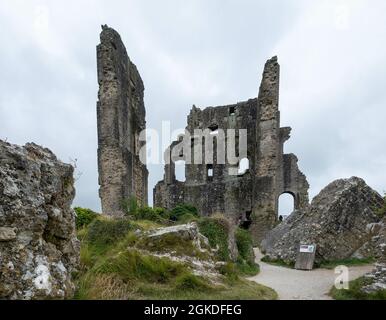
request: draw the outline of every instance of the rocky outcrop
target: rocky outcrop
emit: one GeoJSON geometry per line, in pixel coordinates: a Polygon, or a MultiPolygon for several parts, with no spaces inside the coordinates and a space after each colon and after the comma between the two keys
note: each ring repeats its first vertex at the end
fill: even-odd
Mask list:
{"type": "Polygon", "coordinates": [[[323,189],[313,200],[310,207],[306,210],[294,212],[290,217],[271,231],[262,243],[262,249],[270,259],[281,259],[288,262],[295,262],[298,249],[300,244],[317,244],[316,262],[338,260],[350,257],[371,238],[368,231],[368,226],[381,220],[376,211],[384,203],[382,197],[368,186],[362,179],[355,177],[348,179],[336,180],[323,189]]]}
{"type": "Polygon", "coordinates": [[[200,233],[196,222],[186,224],[161,228],[149,231],[142,234],[138,234],[140,238],[135,247],[143,252],[142,253],[158,257],[165,257],[188,266],[194,275],[202,276],[216,283],[221,277],[217,267],[225,262],[218,262],[215,256],[219,248],[211,248],[208,239],[200,233]]]}
{"type": "Polygon", "coordinates": [[[386,216],[378,223],[372,223],[367,226],[367,232],[370,240],[367,242],[360,248],[355,252],[354,256],[358,258],[373,258],[377,260],[386,262],[386,216]]]}
{"type": "Polygon", "coordinates": [[[365,293],[369,294],[376,293],[376,292],[386,290],[386,263],[377,263],[375,269],[370,273],[365,275],[365,277],[369,282],[369,284],[365,285],[361,290],[365,293]]]}
{"type": "Polygon", "coordinates": [[[60,299],[72,297],[74,290],[74,285],[71,278],[71,273],[77,268],[79,252],[79,245],[75,232],[75,217],[71,206],[75,193],[73,182],[73,167],[59,161],[51,151],[31,143],[21,147],[4,142],[0,140],[0,299],[60,299]]]}
{"type": "Polygon", "coordinates": [[[368,231],[371,236],[371,240],[369,241],[355,253],[357,257],[370,257],[375,258],[378,262],[374,270],[365,276],[367,280],[368,284],[361,289],[367,294],[374,293],[380,290],[386,290],[386,217],[384,217],[381,222],[376,224],[372,224],[368,226],[368,231]]]}

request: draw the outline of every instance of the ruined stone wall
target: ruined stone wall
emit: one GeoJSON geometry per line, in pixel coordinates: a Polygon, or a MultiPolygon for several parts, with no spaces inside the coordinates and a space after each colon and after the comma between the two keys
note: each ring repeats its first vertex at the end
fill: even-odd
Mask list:
{"type": "Polygon", "coordinates": [[[113,29],[103,26],[103,30],[100,36],[101,43],[97,46],[97,57],[99,90],[97,106],[98,134],[98,168],[99,172],[100,196],[102,203],[102,210],[104,214],[116,216],[122,215],[122,203],[134,196],[140,204],[147,204],[147,185],[148,173],[146,165],[142,164],[139,157],[140,149],[144,146],[144,142],[139,141],[140,132],[146,128],[144,100],[144,85],[136,67],[129,59],[124,45],[118,33],[113,29]]]}
{"type": "MultiPolygon", "coordinates": [[[[227,162],[223,164],[218,163],[215,151],[213,164],[200,164],[194,163],[193,152],[187,153],[185,149],[182,156],[177,160],[190,158],[193,162],[185,166],[186,182],[176,181],[173,164],[165,166],[165,178],[157,184],[154,190],[154,205],[171,209],[181,203],[188,203],[197,207],[201,215],[207,216],[217,213],[225,214],[236,223],[250,228],[256,243],[260,241],[268,231],[272,229],[277,222],[278,200],[282,193],[290,193],[294,196],[297,209],[308,205],[308,184],[306,178],[298,169],[296,155],[283,155],[283,144],[289,139],[291,128],[280,128],[279,93],[280,67],[275,56],[266,63],[260,88],[258,98],[230,105],[201,109],[193,106],[188,118],[187,130],[192,134],[192,141],[197,145],[201,145],[205,156],[205,141],[198,140],[194,134],[195,129],[209,130],[224,129],[236,129],[236,146],[238,146],[238,130],[247,128],[247,157],[249,161],[249,168],[244,174],[234,175],[230,174],[230,170],[238,169],[238,165],[227,162]],[[213,176],[208,175],[209,167],[213,172],[213,176]]],[[[172,149],[178,145],[175,141],[167,153],[173,153],[172,149]]],[[[216,135],[215,145],[224,142],[216,135]]],[[[226,146],[228,137],[224,139],[226,146]]]]}

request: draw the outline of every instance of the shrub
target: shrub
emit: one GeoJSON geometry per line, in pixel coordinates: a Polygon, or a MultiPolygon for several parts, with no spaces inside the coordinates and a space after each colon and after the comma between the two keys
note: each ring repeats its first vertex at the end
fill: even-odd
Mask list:
{"type": "Polygon", "coordinates": [[[81,208],[79,207],[75,207],[74,210],[76,214],[76,228],[79,229],[86,227],[99,216],[98,214],[90,209],[81,208]]]}
{"type": "Polygon", "coordinates": [[[142,207],[138,209],[137,208],[136,214],[135,212],[134,218],[138,220],[146,220],[159,222],[160,221],[167,219],[168,217],[165,210],[161,208],[142,207]]]}
{"type": "Polygon", "coordinates": [[[186,213],[188,214],[185,214],[179,217],[178,222],[182,224],[186,224],[194,221],[198,221],[199,219],[199,217],[190,213],[186,213]]]}
{"type": "Polygon", "coordinates": [[[130,199],[124,199],[122,202],[122,208],[126,216],[134,215],[137,213],[138,207],[138,203],[136,198],[132,196],[130,199]]]}
{"type": "Polygon", "coordinates": [[[191,273],[183,273],[183,274],[177,277],[176,280],[176,288],[182,290],[206,290],[210,289],[210,288],[207,282],[202,278],[195,275],[191,273]]]}
{"type": "Polygon", "coordinates": [[[246,261],[247,264],[253,265],[255,262],[255,254],[254,256],[252,237],[248,231],[240,228],[238,228],[235,233],[236,244],[238,249],[239,255],[242,260],[246,261]]]}
{"type": "Polygon", "coordinates": [[[221,274],[225,276],[228,280],[232,281],[236,281],[239,279],[238,274],[238,270],[236,266],[233,262],[228,262],[225,264],[220,266],[219,271],[221,274]]]}
{"type": "Polygon", "coordinates": [[[237,267],[240,273],[244,275],[251,276],[255,275],[259,273],[260,269],[259,265],[255,263],[255,255],[253,249],[253,241],[250,233],[246,230],[238,228],[235,233],[235,237],[239,255],[237,261],[237,267]]]}
{"type": "Polygon", "coordinates": [[[127,235],[129,231],[133,229],[133,226],[129,220],[125,218],[119,219],[97,219],[92,222],[89,226],[88,233],[86,239],[89,244],[100,246],[111,245],[122,239],[127,235]]]}
{"type": "Polygon", "coordinates": [[[198,217],[198,210],[194,206],[187,204],[183,204],[176,206],[170,213],[170,220],[175,221],[180,221],[185,215],[185,220],[187,215],[195,217],[198,217]]]}
{"type": "Polygon", "coordinates": [[[221,217],[210,217],[208,218],[202,218],[199,222],[199,229],[202,234],[208,238],[210,245],[214,248],[218,246],[219,248],[217,253],[220,260],[227,261],[229,260],[228,236],[229,228],[229,222],[225,218],[221,217]]]}

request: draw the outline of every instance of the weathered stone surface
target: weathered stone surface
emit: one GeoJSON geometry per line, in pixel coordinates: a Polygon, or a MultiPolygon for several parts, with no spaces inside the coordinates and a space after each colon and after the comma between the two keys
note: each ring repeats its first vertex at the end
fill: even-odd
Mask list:
{"type": "Polygon", "coordinates": [[[220,262],[215,260],[215,253],[219,248],[211,248],[208,239],[199,232],[199,228],[195,222],[186,224],[161,228],[149,231],[139,236],[146,239],[146,251],[142,247],[142,252],[158,257],[166,257],[174,261],[182,263],[190,267],[192,271],[195,275],[203,276],[215,283],[222,277],[217,269],[220,262]],[[178,245],[178,242],[191,243],[193,248],[201,254],[194,254],[189,247],[186,248],[187,252],[177,252],[172,248],[174,247],[162,248],[162,250],[157,250],[157,243],[168,237],[172,236],[173,242],[174,244],[178,245]]]}
{"type": "Polygon", "coordinates": [[[10,241],[16,239],[16,228],[0,227],[0,241],[10,241]]]}
{"type": "MultiPolygon", "coordinates": [[[[181,141],[174,141],[165,153],[165,159],[171,159],[172,163],[165,165],[165,178],[154,187],[154,205],[170,209],[181,203],[187,203],[197,207],[201,215],[208,216],[218,213],[225,214],[236,225],[241,224],[245,226],[249,226],[256,243],[260,242],[266,233],[273,228],[277,221],[278,201],[279,196],[284,193],[289,193],[294,196],[296,209],[305,208],[308,204],[308,184],[306,178],[298,168],[296,156],[291,154],[283,154],[283,144],[289,139],[291,128],[280,128],[279,89],[280,68],[276,57],[266,61],[258,98],[230,105],[201,109],[193,106],[189,115],[187,128],[192,136],[196,129],[216,131],[216,128],[224,130],[235,129],[237,133],[243,129],[247,129],[247,144],[249,168],[244,174],[232,175],[230,171],[239,168],[227,160],[225,164],[217,160],[218,154],[214,152],[213,164],[203,164],[191,163],[192,155],[181,149],[181,141]],[[176,181],[174,161],[186,160],[185,172],[186,182],[176,181]],[[209,169],[213,169],[213,176],[209,176],[209,169]]],[[[205,139],[200,142],[194,137],[194,144],[202,144],[205,158],[205,139]]],[[[228,145],[228,136],[225,136],[225,145],[228,145]]],[[[217,136],[216,143],[223,141],[217,136]]]]}
{"type": "Polygon", "coordinates": [[[148,171],[145,164],[140,159],[140,149],[145,146],[145,141],[140,141],[140,132],[146,128],[144,100],[144,86],[137,68],[130,60],[127,54],[126,49],[118,33],[111,28],[104,26],[100,38],[101,42],[97,48],[97,58],[99,91],[97,107],[98,133],[98,164],[100,191],[99,191],[102,204],[102,210],[105,215],[120,216],[124,214],[122,204],[133,197],[142,205],[147,205],[147,191],[148,171]]]}
{"type": "Polygon", "coordinates": [[[208,239],[200,233],[197,224],[194,222],[187,224],[161,228],[148,232],[147,237],[153,241],[157,241],[166,235],[174,235],[177,239],[179,238],[183,240],[192,241],[195,246],[200,250],[205,250],[202,245],[204,243],[204,247],[208,247],[209,243],[208,239]]]}
{"type": "Polygon", "coordinates": [[[386,216],[378,223],[373,223],[368,225],[366,229],[367,233],[370,238],[371,239],[367,242],[355,252],[353,256],[359,258],[374,258],[378,260],[378,261],[382,261],[386,263],[386,216]]]}
{"type": "Polygon", "coordinates": [[[377,263],[375,269],[370,273],[365,275],[365,278],[369,280],[370,284],[364,286],[361,290],[366,293],[369,294],[377,292],[377,291],[386,290],[386,263],[377,263]]]}
{"type": "Polygon", "coordinates": [[[79,244],[75,232],[75,214],[71,208],[71,204],[75,194],[73,183],[73,170],[72,166],[60,162],[50,150],[31,144],[21,147],[4,142],[0,140],[0,299],[60,299],[72,297],[74,290],[74,285],[71,278],[71,272],[77,268],[79,257],[79,244]]]}
{"type": "Polygon", "coordinates": [[[317,244],[316,262],[345,259],[350,257],[371,238],[366,227],[372,223],[376,223],[380,220],[375,211],[383,202],[382,197],[368,186],[362,179],[355,177],[348,179],[336,180],[323,189],[313,200],[310,207],[305,210],[296,211],[286,220],[273,229],[261,243],[262,249],[270,259],[282,259],[288,262],[295,261],[299,244],[317,244]]]}

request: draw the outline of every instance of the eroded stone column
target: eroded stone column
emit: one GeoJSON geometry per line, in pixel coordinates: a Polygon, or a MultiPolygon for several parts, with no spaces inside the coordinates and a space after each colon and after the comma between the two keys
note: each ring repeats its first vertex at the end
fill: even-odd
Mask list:
{"type": "Polygon", "coordinates": [[[146,143],[139,140],[140,132],[146,128],[144,100],[144,86],[136,67],[129,59],[124,45],[119,35],[114,29],[104,26],[100,38],[101,42],[97,48],[97,57],[99,90],[97,108],[98,132],[98,164],[100,188],[99,192],[102,204],[102,213],[113,216],[120,216],[124,214],[124,203],[134,197],[139,204],[147,205],[147,186],[148,172],[145,164],[141,163],[139,155],[141,149],[146,143]]]}

